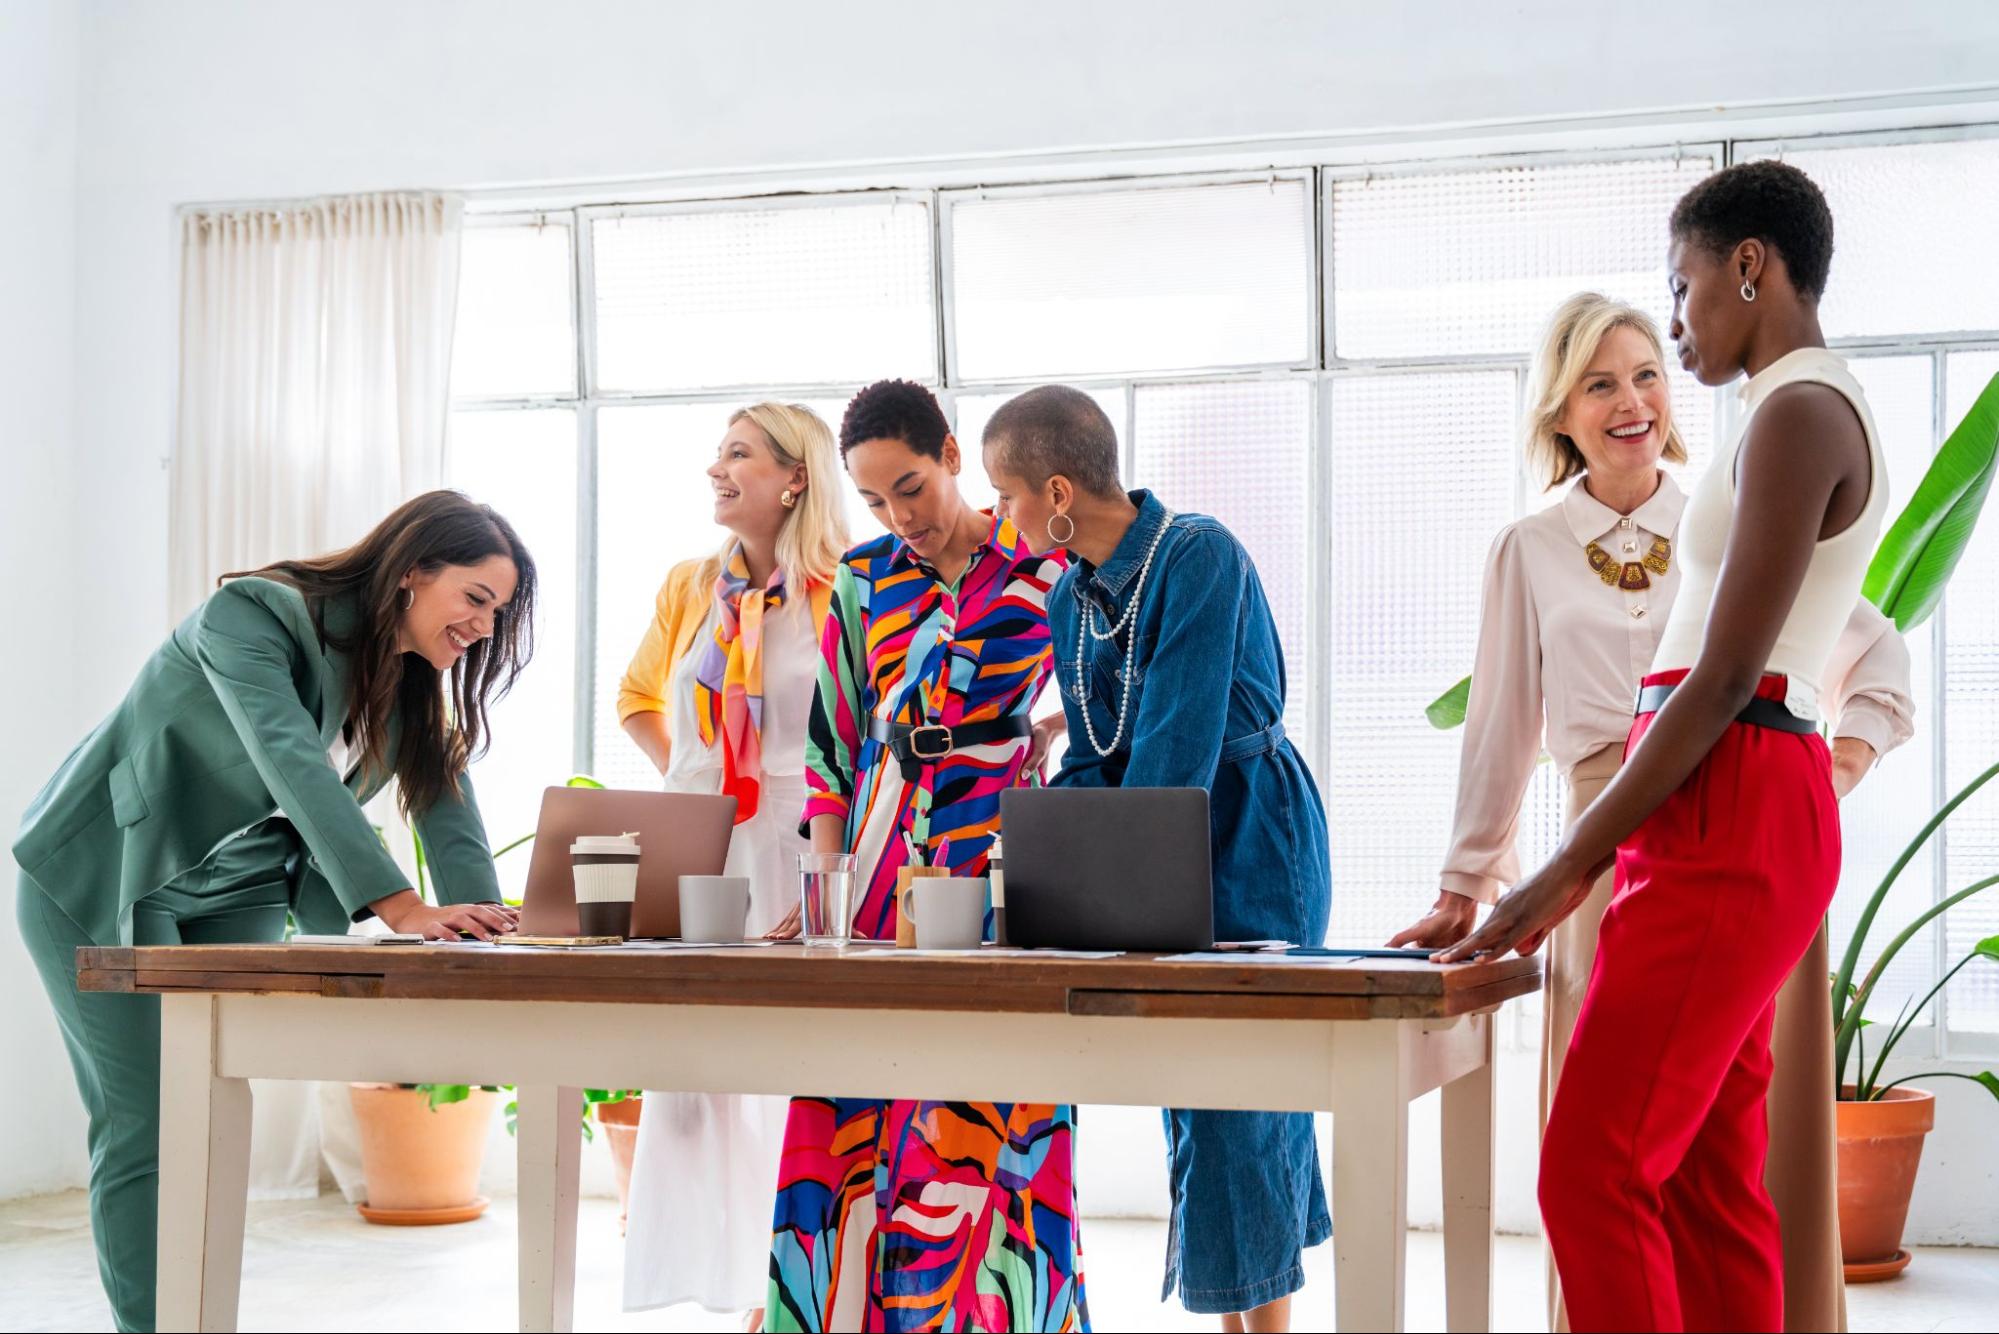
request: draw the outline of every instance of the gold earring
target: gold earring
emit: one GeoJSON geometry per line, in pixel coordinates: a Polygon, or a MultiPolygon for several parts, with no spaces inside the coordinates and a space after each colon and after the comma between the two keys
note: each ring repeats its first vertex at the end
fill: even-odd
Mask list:
{"type": "Polygon", "coordinates": [[[787,488],[781,493],[780,500],[781,505],[787,509],[793,509],[798,501],[793,489],[787,488]]]}

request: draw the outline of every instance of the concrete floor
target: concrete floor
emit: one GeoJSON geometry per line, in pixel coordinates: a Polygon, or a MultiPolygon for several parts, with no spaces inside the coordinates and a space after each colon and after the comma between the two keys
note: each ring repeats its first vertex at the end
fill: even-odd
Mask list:
{"type": "MultiPolygon", "coordinates": [[[[513,1199],[500,1197],[486,1218],[432,1231],[366,1225],[337,1195],[314,1200],[252,1204],[246,1244],[241,1319],[242,1330],[501,1330],[515,1328],[513,1199]]],[[[110,1320],[98,1284],[83,1195],[76,1192],[0,1204],[0,1331],[106,1330],[110,1320]]],[[[1850,1293],[1851,1326],[1856,1331],[1984,1331],[1999,1308],[1999,1251],[1923,1249],[1904,1278],[1855,1288],[1850,1293]]],[[[1092,1322],[1097,1330],[1213,1330],[1214,1322],[1156,1300],[1165,1227],[1156,1221],[1089,1219],[1083,1232],[1092,1322]]],[[[739,1319],[686,1308],[627,1315],[619,1310],[622,1245],[610,1200],[582,1201],[575,1327],[580,1330],[735,1330],[739,1319]]],[[[1496,1330],[1534,1331],[1542,1328],[1540,1243],[1532,1238],[1501,1237],[1495,1263],[1496,1330]]],[[[1410,1234],[1408,1326],[1417,1330],[1442,1328],[1441,1244],[1435,1233],[1410,1234]]],[[[1298,1330],[1331,1329],[1331,1246],[1308,1254],[1308,1283],[1297,1308],[1298,1330]]]]}

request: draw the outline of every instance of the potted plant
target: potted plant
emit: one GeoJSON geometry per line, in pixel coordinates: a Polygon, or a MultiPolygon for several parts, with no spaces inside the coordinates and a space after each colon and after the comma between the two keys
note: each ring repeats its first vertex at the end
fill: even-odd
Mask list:
{"type": "MultiPolygon", "coordinates": [[[[349,1089],[357,1122],[368,1201],[357,1208],[368,1221],[396,1225],[428,1225],[467,1221],[483,1213],[489,1202],[477,1190],[489,1129],[502,1085],[355,1083],[349,1089]]],[[[429,901],[427,857],[421,837],[411,830],[416,890],[429,901]]],[[[496,859],[532,841],[532,832],[493,851],[496,859]]],[[[596,780],[577,774],[566,781],[570,787],[600,787],[596,780]]],[[[620,1177],[621,1200],[630,1163],[628,1148],[620,1177]]],[[[623,1096],[593,1090],[593,1101],[623,1096]]],[[[507,1129],[513,1131],[513,1104],[507,1104],[507,1129]]]]}
{"type": "Polygon", "coordinates": [[[588,1122],[592,1114],[605,1130],[608,1147],[612,1156],[620,1206],[620,1231],[624,1230],[628,1208],[630,1181],[642,1106],[641,1090],[632,1089],[614,1090],[586,1089],[584,1093],[585,1133],[590,1134],[588,1122]]]}
{"type": "MultiPolygon", "coordinates": [[[[1858,920],[1833,984],[1841,1242],[1849,1282],[1892,1277],[1910,1262],[1901,1240],[1924,1138],[1934,1122],[1934,1095],[1906,1086],[1913,1079],[1949,1077],[1973,1080],[1999,1097],[1999,1079],[1991,1073],[1928,1072],[1882,1082],[1888,1054],[1949,981],[1976,958],[1999,959],[1999,936],[1983,940],[1952,966],[1924,996],[1904,1008],[1877,1043],[1872,1064],[1866,1059],[1865,1010],[1889,962],[1923,927],[1953,906],[1999,882],[1999,875],[1978,880],[1923,911],[1889,943],[1857,986],[1852,982],[1876,915],[1900,872],[1958,807],[1999,773],[1997,764],[1968,783],[1937,812],[1896,859],[1858,920]]],[[[1999,441],[1999,377],[1995,377],[1942,447],[1907,506],[1884,536],[1866,574],[1863,591],[1905,634],[1932,614],[1978,520],[1991,484],[1999,441]]]]}
{"type": "Polygon", "coordinates": [[[1900,1272],[1911,1259],[1900,1243],[1924,1140],[1934,1123],[1934,1095],[1906,1085],[1916,1079],[1957,1078],[1980,1084],[1999,1099],[1999,1077],[1992,1072],[1926,1071],[1883,1082],[1887,1060],[1899,1041],[1957,973],[1977,959],[1999,961],[1999,935],[1979,941],[1918,1000],[1907,1003],[1875,1044],[1870,1063],[1865,1029],[1876,1026],[1864,1013],[1890,963],[1904,946],[1951,907],[1999,883],[1999,874],[1981,878],[1925,909],[1889,942],[1857,986],[1853,981],[1860,955],[1879,909],[1899,875],[1953,811],[1999,774],[1997,763],[1970,782],[1939,810],[1900,854],[1866,904],[1832,984],[1839,1175],[1839,1222],[1847,1279],[1851,1282],[1880,1280],[1900,1272]]]}
{"type": "Polygon", "coordinates": [[[357,1122],[367,1201],[356,1208],[371,1223],[406,1226],[457,1223],[480,1217],[490,1202],[477,1191],[487,1141],[499,1090],[495,1087],[446,1084],[409,1085],[358,1083],[350,1085],[349,1094],[357,1122]]]}

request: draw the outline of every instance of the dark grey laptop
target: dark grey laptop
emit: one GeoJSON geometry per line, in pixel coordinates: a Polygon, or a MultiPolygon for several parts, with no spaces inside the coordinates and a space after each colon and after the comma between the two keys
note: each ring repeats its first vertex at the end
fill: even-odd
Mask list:
{"type": "Polygon", "coordinates": [[[1208,793],[1199,788],[1069,789],[1020,789],[1003,791],[1001,806],[1008,943],[1021,947],[1168,952],[1206,950],[1214,945],[1208,793]]]}

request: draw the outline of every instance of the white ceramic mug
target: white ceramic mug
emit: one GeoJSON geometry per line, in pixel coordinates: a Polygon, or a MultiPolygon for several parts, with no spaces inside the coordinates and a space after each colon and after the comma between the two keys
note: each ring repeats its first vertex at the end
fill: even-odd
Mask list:
{"type": "Polygon", "coordinates": [[[907,894],[907,909],[914,923],[917,949],[974,949],[982,942],[986,899],[986,880],[980,878],[921,877],[911,880],[907,894]]]}
{"type": "Polygon", "coordinates": [[[736,944],[744,941],[750,894],[748,877],[720,875],[682,875],[678,884],[681,938],[689,943],[736,944]]]}

